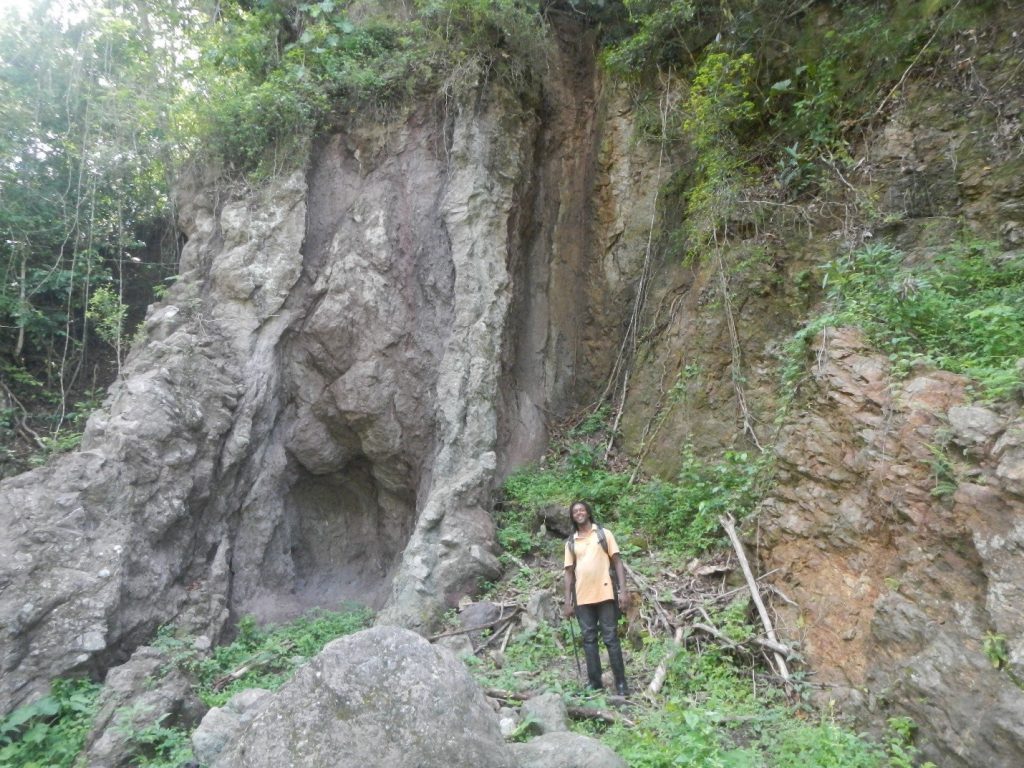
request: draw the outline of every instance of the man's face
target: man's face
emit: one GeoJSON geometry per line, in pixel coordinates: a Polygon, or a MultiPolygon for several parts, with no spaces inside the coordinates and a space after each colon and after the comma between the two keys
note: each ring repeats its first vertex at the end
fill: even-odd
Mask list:
{"type": "Polygon", "coordinates": [[[586,507],[581,504],[575,504],[571,511],[574,522],[578,525],[584,524],[589,518],[589,514],[587,511],[586,507]]]}

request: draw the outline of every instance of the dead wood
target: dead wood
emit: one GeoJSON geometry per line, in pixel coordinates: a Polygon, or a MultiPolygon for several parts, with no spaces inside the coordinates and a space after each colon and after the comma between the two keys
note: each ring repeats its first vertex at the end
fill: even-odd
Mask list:
{"type": "MultiPolygon", "coordinates": [[[[567,707],[567,712],[573,719],[589,719],[602,721],[610,724],[621,723],[630,726],[636,725],[633,721],[621,714],[613,711],[589,707],[572,705],[567,707]]],[[[526,701],[539,694],[514,692],[500,689],[489,688],[485,690],[485,694],[489,697],[505,703],[526,701]]]]}
{"type": "MultiPolygon", "coordinates": [[[[513,605],[511,614],[501,616],[497,619],[488,623],[476,626],[443,632],[432,636],[428,639],[432,642],[444,637],[455,636],[485,629],[489,629],[508,621],[522,611],[522,608],[513,605]]],[[[503,609],[509,606],[502,606],[503,609]]]]}
{"type": "MultiPolygon", "coordinates": [[[[774,630],[758,588],[743,547],[735,528],[735,521],[730,514],[719,518],[720,523],[727,533],[739,560],[751,594],[757,608],[768,639],[774,643],[778,643],[774,630]]],[[[778,651],[774,651],[773,655],[781,677],[788,683],[789,679],[789,672],[784,655],[778,651]]]]}
{"type": "Polygon", "coordinates": [[[585,719],[598,720],[610,724],[620,723],[630,726],[634,726],[635,722],[621,714],[613,711],[579,706],[567,706],[567,713],[574,719],[580,720],[585,719]]]}
{"type": "Polygon", "coordinates": [[[681,626],[676,629],[673,640],[674,644],[673,648],[660,663],[657,668],[654,676],[647,688],[646,692],[649,697],[653,697],[659,693],[667,676],[668,665],[672,660],[681,646],[685,629],[681,626]]]}

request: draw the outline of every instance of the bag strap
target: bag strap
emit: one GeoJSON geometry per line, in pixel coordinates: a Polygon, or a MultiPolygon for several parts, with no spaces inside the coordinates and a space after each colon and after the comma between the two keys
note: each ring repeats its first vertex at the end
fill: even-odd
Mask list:
{"type": "MultiPolygon", "coordinates": [[[[595,524],[598,540],[607,557],[610,559],[609,549],[604,529],[601,525],[595,524]]],[[[573,563],[573,568],[575,571],[576,561],[576,557],[574,543],[575,533],[571,533],[568,537],[567,544],[573,563]]]]}

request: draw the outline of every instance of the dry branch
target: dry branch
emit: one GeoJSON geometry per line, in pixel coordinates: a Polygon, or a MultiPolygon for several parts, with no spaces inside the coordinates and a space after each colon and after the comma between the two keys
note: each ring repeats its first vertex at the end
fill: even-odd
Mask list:
{"type": "Polygon", "coordinates": [[[443,632],[432,636],[428,638],[431,643],[443,637],[455,636],[485,629],[489,629],[510,620],[523,610],[519,607],[515,606],[510,614],[501,616],[497,619],[491,622],[481,625],[443,632]]]}
{"type": "Polygon", "coordinates": [[[567,706],[567,712],[569,716],[575,719],[593,719],[602,721],[610,724],[621,723],[630,726],[634,726],[635,722],[618,713],[612,711],[587,707],[575,706],[567,706]]]}
{"type": "MultiPolygon", "coordinates": [[[[610,724],[621,723],[630,726],[636,725],[633,721],[623,715],[609,710],[572,705],[566,707],[568,715],[575,719],[596,719],[610,724]]],[[[485,690],[485,694],[489,697],[504,703],[513,702],[524,702],[534,697],[535,693],[524,693],[508,691],[500,689],[489,688],[485,690]]]]}
{"type": "Polygon", "coordinates": [[[659,693],[665,681],[667,674],[668,665],[674,657],[682,643],[684,631],[683,627],[679,626],[676,630],[673,640],[674,646],[658,666],[652,679],[646,690],[647,696],[652,697],[659,693]]]}
{"type": "MultiPolygon", "coordinates": [[[[720,523],[725,530],[735,550],[748,585],[753,600],[757,609],[769,641],[778,645],[778,641],[751,569],[742,544],[735,529],[735,521],[730,514],[719,518],[720,523]]],[[[784,655],[778,651],[774,651],[773,654],[781,677],[788,683],[789,679],[789,672],[784,655]]]]}

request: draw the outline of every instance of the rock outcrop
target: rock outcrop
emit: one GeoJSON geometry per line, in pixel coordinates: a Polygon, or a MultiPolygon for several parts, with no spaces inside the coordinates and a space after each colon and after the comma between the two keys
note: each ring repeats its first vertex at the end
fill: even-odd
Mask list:
{"type": "Polygon", "coordinates": [[[1024,763],[1024,609],[1024,521],[1023,517],[1024,420],[1017,409],[1002,412],[964,404],[966,379],[944,372],[922,371],[899,383],[889,378],[889,361],[871,350],[857,332],[839,328],[819,337],[813,378],[800,414],[785,427],[778,448],[779,484],[760,512],[757,543],[766,569],[780,569],[779,585],[799,607],[781,607],[783,636],[799,640],[817,679],[850,712],[858,711],[876,722],[895,715],[908,715],[921,727],[923,756],[945,766],[1012,765],[1024,763]],[[1003,659],[990,643],[1006,642],[1003,659]]]}
{"type": "Polygon", "coordinates": [[[464,665],[450,653],[436,647],[414,633],[392,627],[380,626],[331,642],[287,684],[261,704],[258,713],[215,759],[212,768],[254,768],[290,765],[316,766],[339,765],[390,768],[457,765],[484,765],[499,768],[519,768],[499,731],[498,719],[464,665]]]}
{"type": "Polygon", "coordinates": [[[198,176],[178,191],[179,222],[187,239],[179,280],[149,314],[120,380],[87,426],[80,451],[0,485],[0,670],[0,712],[37,695],[54,676],[90,670],[95,675],[125,659],[167,621],[216,642],[233,615],[278,620],[352,599],[383,610],[383,620],[423,630],[496,571],[490,493],[510,469],[544,449],[548,423],[594,395],[615,354],[648,232],[632,222],[649,221],[660,180],[655,152],[631,141],[631,111],[594,69],[594,36],[565,21],[544,88],[527,84],[518,92],[491,80],[451,111],[415,110],[400,122],[322,138],[313,146],[307,169],[249,190],[198,176]]]}

